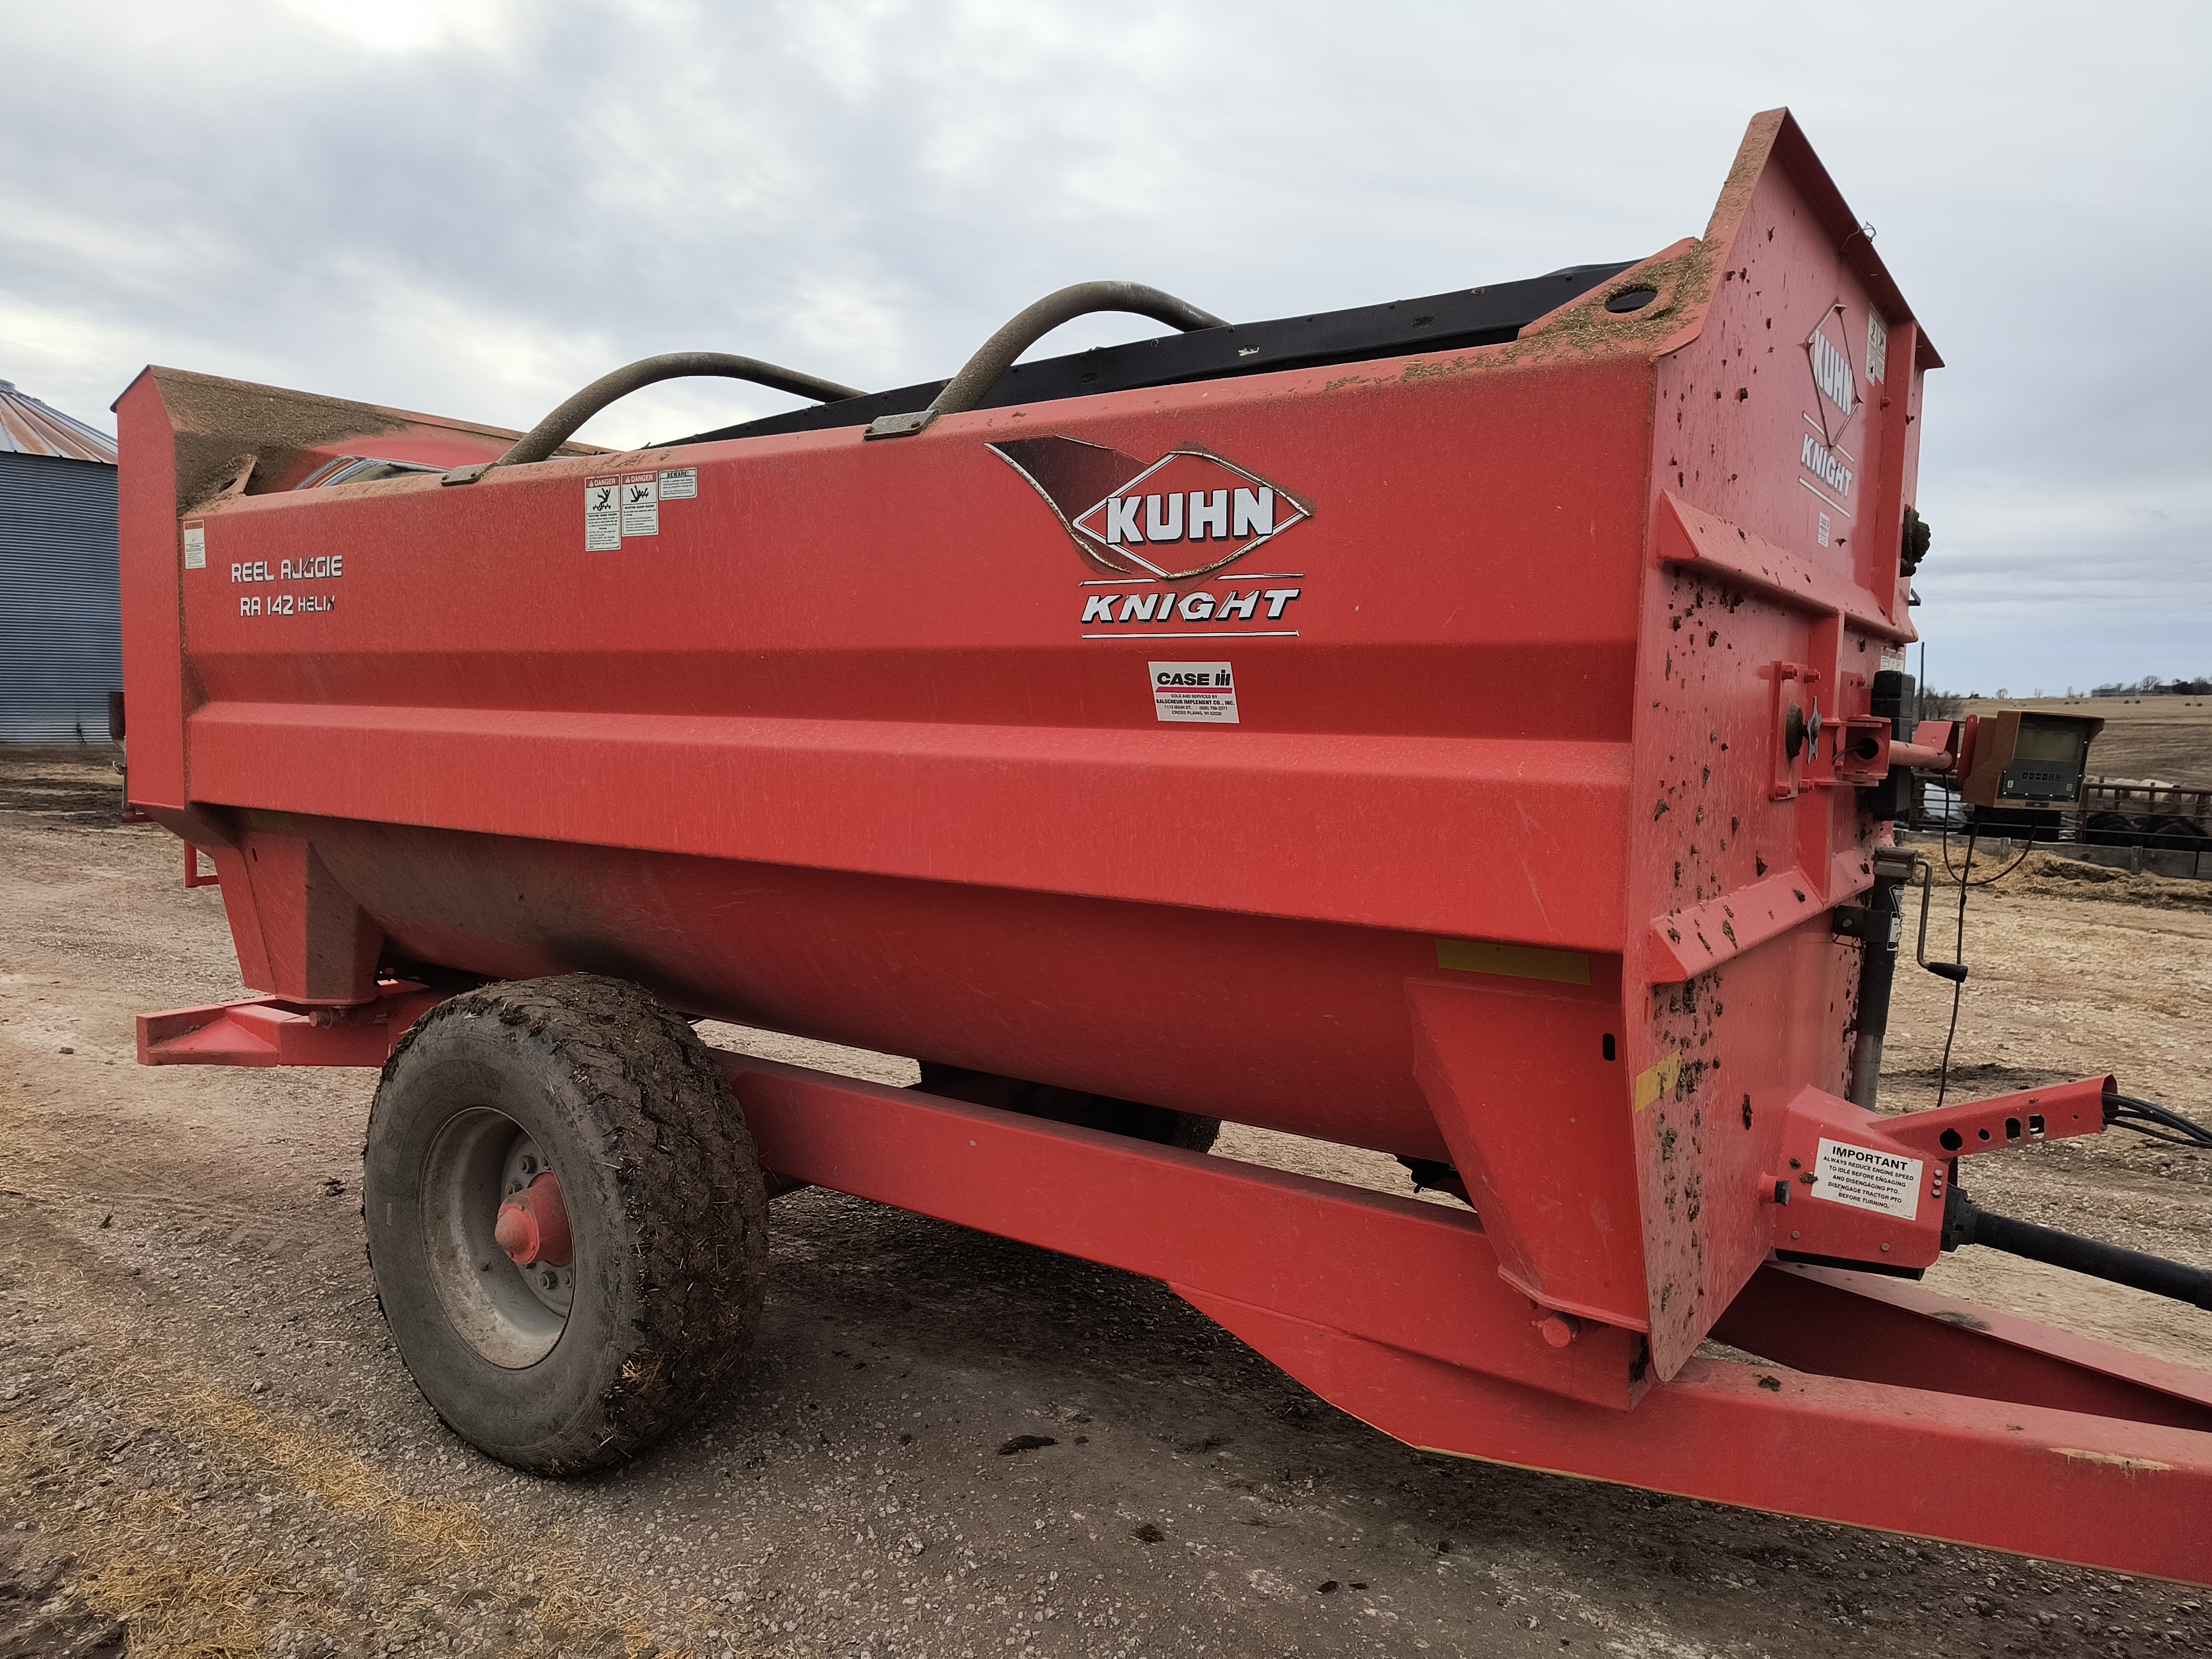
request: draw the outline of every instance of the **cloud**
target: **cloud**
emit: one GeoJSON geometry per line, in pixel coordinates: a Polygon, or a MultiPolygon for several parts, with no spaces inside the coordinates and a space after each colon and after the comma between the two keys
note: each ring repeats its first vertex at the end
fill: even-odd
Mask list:
{"type": "MultiPolygon", "coordinates": [[[[1071,280],[1132,276],[1246,319],[1394,299],[1645,252],[1700,230],[1748,114],[1790,103],[1949,362],[1929,392],[1920,506],[1937,528],[1918,616],[1986,680],[2066,678],[2021,661],[2021,616],[2094,615],[2100,652],[2124,657],[2155,617],[2203,616],[2212,339],[2177,289],[2209,252],[2197,170],[2212,131],[2201,88],[2212,23],[2198,7],[1865,6],[1846,16],[1741,5],[1596,3],[1567,11],[1396,3],[1040,4],[1035,0],[862,0],[858,3],[235,3],[11,8],[9,98],[0,110],[0,375],[94,419],[146,358],[520,427],[617,362],[670,349],[734,349],[857,385],[893,386],[947,373],[1020,305],[1071,280]]],[[[790,405],[773,393],[713,382],[655,388],[605,413],[586,435],[629,444],[790,405]]],[[[1145,335],[1150,324],[1097,318],[1054,335],[1048,351],[1145,335]]],[[[2032,648],[2082,655],[2084,641],[2060,627],[2032,648]]]]}
{"type": "Polygon", "coordinates": [[[325,30],[356,49],[380,54],[405,55],[464,47],[481,52],[495,51],[511,40],[520,20],[518,8],[504,0],[283,0],[282,9],[308,27],[325,30]]]}

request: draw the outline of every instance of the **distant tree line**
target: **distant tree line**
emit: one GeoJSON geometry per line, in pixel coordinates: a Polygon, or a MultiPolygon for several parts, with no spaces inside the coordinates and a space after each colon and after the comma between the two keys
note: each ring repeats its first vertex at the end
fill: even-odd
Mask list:
{"type": "Polygon", "coordinates": [[[2091,696],[2100,697],[2156,696],[2212,696],[2212,678],[2180,678],[2164,680],[2155,674],[2145,676],[2137,682],[2100,684],[2094,688],[2091,696]]]}
{"type": "MultiPolygon", "coordinates": [[[[2151,674],[2136,682],[2103,684],[2094,687],[2087,695],[2102,698],[2155,696],[2212,696],[2212,678],[2164,679],[2151,674]]],[[[1917,714],[1919,719],[1954,720],[1963,718],[1968,703],[1986,700],[1978,689],[1961,693],[1922,687],[1917,690],[1917,714]]],[[[2014,694],[2007,687],[1998,686],[1988,697],[2002,703],[2014,700],[2014,694]]],[[[2038,699],[2045,695],[2039,687],[2031,694],[2038,699]]],[[[2066,695],[2070,697],[2077,694],[2069,686],[2066,695]]]]}

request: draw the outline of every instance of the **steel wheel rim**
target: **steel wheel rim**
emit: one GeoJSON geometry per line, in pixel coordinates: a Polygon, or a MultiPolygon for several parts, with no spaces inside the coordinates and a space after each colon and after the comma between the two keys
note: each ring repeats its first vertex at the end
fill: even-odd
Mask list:
{"type": "Polygon", "coordinates": [[[527,1184],[530,1173],[551,1167],[520,1125],[492,1108],[471,1108],[455,1115],[440,1132],[424,1160],[419,1190],[422,1240],[431,1282],[449,1323],[469,1346],[486,1361],[507,1370],[525,1370],[549,1356],[565,1330],[573,1298],[574,1267],[522,1267],[511,1261],[494,1237],[501,1199],[527,1184]]]}

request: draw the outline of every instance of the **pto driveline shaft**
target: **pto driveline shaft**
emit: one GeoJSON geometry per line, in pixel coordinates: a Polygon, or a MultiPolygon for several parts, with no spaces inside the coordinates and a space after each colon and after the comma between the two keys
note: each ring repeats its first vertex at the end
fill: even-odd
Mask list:
{"type": "Polygon", "coordinates": [[[1990,1212],[1968,1203],[1960,1242],[1978,1244],[2187,1303],[2200,1309],[2212,1311],[2212,1271],[2195,1267],[1990,1212]]]}

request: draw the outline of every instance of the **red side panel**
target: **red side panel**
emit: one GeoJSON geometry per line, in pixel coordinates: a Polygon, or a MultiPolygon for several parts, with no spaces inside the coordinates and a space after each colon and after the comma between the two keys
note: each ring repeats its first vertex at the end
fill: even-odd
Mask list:
{"type": "Polygon", "coordinates": [[[183,731],[186,695],[179,592],[181,543],[177,509],[174,434],[153,371],[140,374],[118,401],[120,611],[131,799],[139,805],[184,810],[187,805],[183,731]]]}

